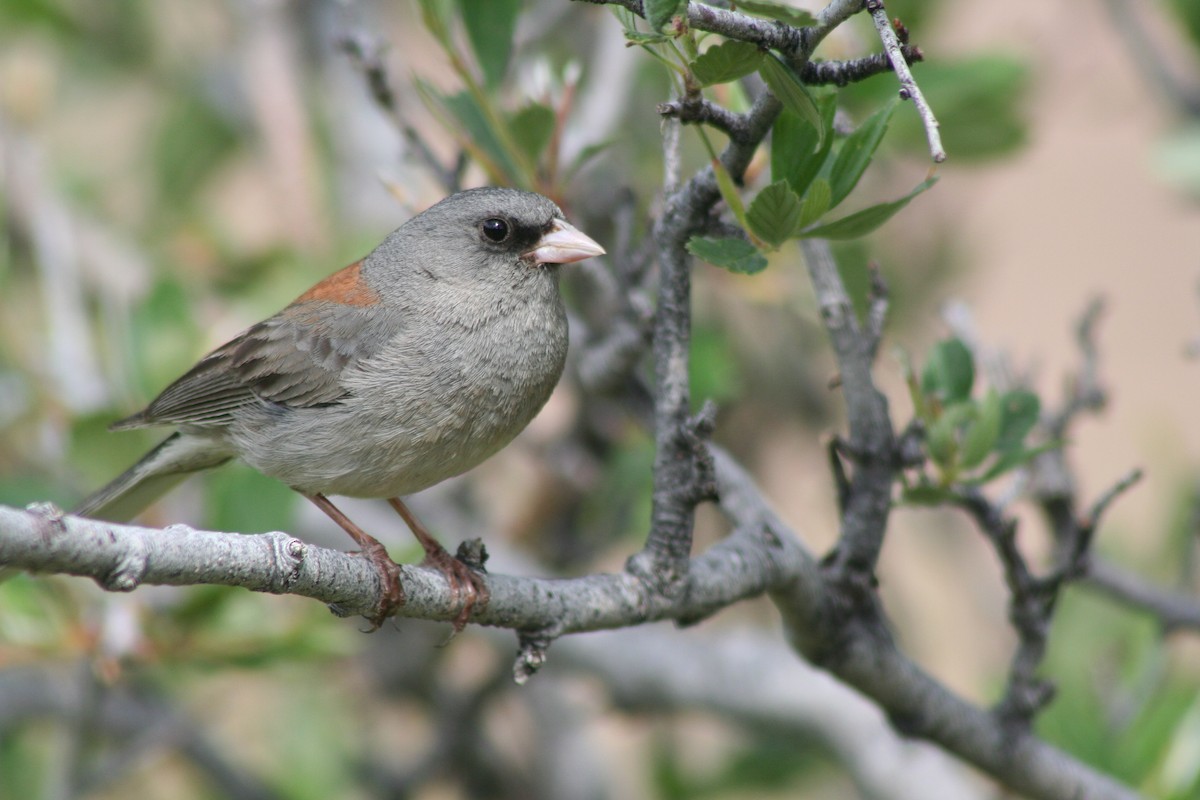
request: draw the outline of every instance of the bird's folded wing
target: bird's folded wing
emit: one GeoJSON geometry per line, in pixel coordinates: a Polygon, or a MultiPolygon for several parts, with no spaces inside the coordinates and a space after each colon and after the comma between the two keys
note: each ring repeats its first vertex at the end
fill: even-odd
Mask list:
{"type": "Polygon", "coordinates": [[[366,308],[322,301],[298,303],[254,326],[203,358],[196,366],[165,389],[145,410],[113,425],[114,430],[163,424],[211,426],[228,425],[235,410],[250,403],[267,403],[288,407],[310,407],[338,403],[348,395],[340,379],[345,370],[372,355],[401,331],[400,315],[377,307],[366,308]]]}

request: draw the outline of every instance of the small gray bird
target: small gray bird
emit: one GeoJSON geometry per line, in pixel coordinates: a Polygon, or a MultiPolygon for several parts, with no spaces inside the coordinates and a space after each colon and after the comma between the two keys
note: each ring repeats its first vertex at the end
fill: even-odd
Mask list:
{"type": "Polygon", "coordinates": [[[605,253],[597,243],[570,225],[556,204],[536,193],[485,187],[452,195],[402,225],[368,256],[325,279],[283,309],[207,355],[140,412],[111,426],[115,430],[170,424],[178,430],[121,475],[77,506],[78,515],[126,522],[191,473],[218,466],[235,457],[306,496],[343,528],[381,572],[385,597],[372,621],[377,625],[403,601],[398,569],[379,542],[356,526],[326,498],[330,494],[388,499],[424,547],[428,562],[445,572],[456,598],[465,597],[455,628],[461,628],[475,603],[487,599],[484,585],[475,573],[447,553],[398,499],[474,467],[509,443],[543,407],[562,372],[568,345],[567,319],[558,288],[557,266],[605,253]]]}

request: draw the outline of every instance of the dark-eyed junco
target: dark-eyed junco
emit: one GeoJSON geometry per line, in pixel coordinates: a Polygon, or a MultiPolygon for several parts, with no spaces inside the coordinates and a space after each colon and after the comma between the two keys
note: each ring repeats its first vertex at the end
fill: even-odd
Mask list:
{"type": "Polygon", "coordinates": [[[373,621],[377,624],[403,601],[398,570],[381,545],[336,509],[326,495],[389,499],[426,550],[428,561],[445,571],[456,596],[467,595],[456,626],[460,628],[484,588],[482,582],[425,531],[399,499],[470,469],[509,443],[544,405],[562,372],[568,344],[566,315],[558,289],[557,266],[605,253],[602,247],[569,224],[556,204],[539,194],[486,187],[452,195],[405,223],[365,258],[324,279],[277,314],[257,324],[203,358],[142,411],[111,426],[114,430],[172,424],[177,430],[123,474],[81,503],[75,513],[115,521],[128,520],[189,474],[237,458],[305,495],[351,535],[381,572],[386,597],[373,621]]]}

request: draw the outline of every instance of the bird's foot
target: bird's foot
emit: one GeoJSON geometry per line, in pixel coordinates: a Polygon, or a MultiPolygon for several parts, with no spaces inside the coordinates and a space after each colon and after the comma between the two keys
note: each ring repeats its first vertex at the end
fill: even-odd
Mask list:
{"type": "Polygon", "coordinates": [[[376,630],[405,603],[406,599],[400,580],[401,570],[399,565],[391,558],[382,544],[371,537],[370,542],[364,542],[360,555],[365,558],[376,568],[381,582],[382,592],[379,604],[374,612],[367,618],[371,625],[369,632],[376,630]]]}
{"type": "Polygon", "coordinates": [[[468,564],[452,555],[438,544],[435,548],[428,548],[422,565],[437,569],[445,576],[451,591],[451,600],[458,613],[452,622],[453,628],[452,638],[464,628],[472,612],[477,606],[481,608],[485,606],[490,598],[490,593],[481,573],[468,564]]]}

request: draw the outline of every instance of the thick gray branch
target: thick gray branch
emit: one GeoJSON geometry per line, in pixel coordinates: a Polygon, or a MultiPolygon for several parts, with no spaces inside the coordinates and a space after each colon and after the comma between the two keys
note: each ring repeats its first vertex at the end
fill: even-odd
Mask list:
{"type": "MultiPolygon", "coordinates": [[[[369,615],[378,605],[380,588],[374,567],[356,555],[319,547],[279,532],[254,535],[200,531],[179,524],[162,530],[115,524],[50,513],[45,509],[26,511],[0,506],[0,566],[90,577],[111,591],[130,591],[143,584],[181,585],[210,584],[238,586],[255,591],[311,597],[334,606],[341,615],[369,615]]],[[[622,627],[660,619],[699,619],[743,598],[758,595],[796,576],[807,557],[794,538],[780,539],[767,533],[755,522],[735,530],[731,536],[693,561],[682,590],[671,599],[646,591],[643,582],[628,574],[598,575],[572,579],[542,579],[489,575],[490,603],[473,613],[472,622],[521,630],[561,633],[622,627]]],[[[402,566],[402,580],[408,599],[398,616],[451,621],[457,613],[444,577],[437,570],[402,566]]]]}

